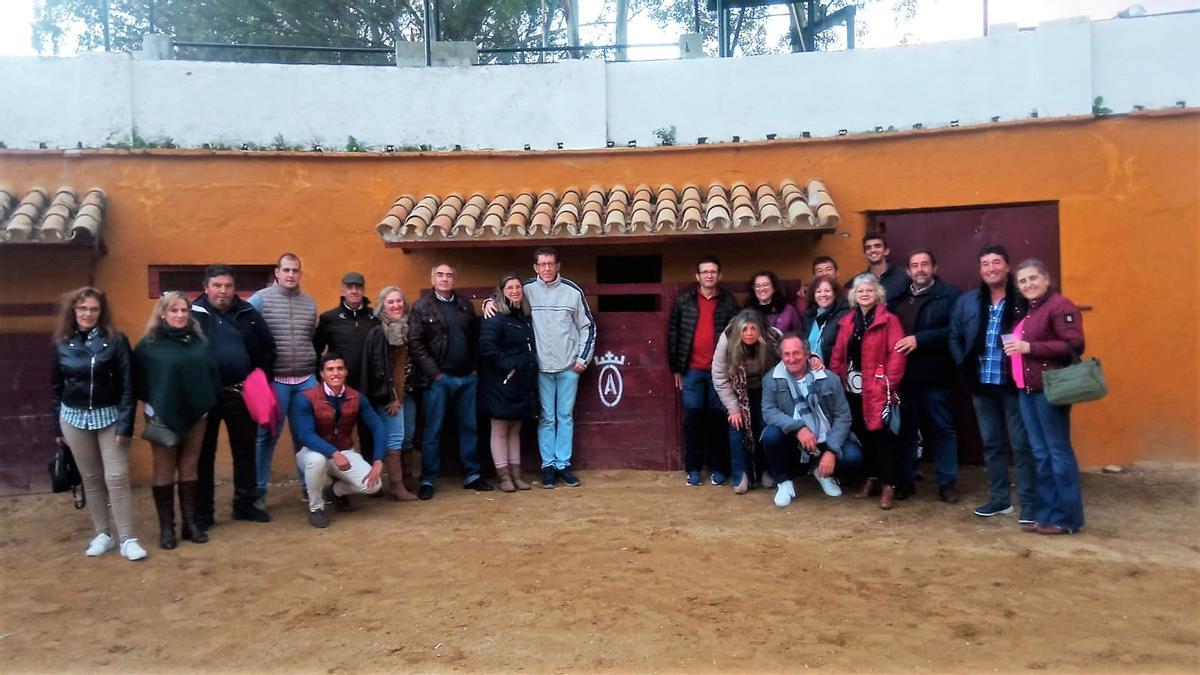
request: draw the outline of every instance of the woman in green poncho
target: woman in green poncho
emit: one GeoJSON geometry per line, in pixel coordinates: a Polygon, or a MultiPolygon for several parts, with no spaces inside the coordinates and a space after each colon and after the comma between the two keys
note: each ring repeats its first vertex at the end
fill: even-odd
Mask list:
{"type": "Polygon", "coordinates": [[[146,333],[135,349],[135,386],[138,399],[145,402],[144,410],[147,429],[142,435],[150,441],[153,453],[152,488],[160,523],[160,547],[172,550],[176,545],[174,522],[174,495],[176,483],[178,487],[183,538],[196,543],[205,543],[208,539],[206,532],[196,526],[194,518],[199,456],[206,425],[206,414],[216,404],[220,383],[218,371],[196,320],[191,317],[189,300],[180,292],[168,292],[157,302],[148,322],[146,333]]]}

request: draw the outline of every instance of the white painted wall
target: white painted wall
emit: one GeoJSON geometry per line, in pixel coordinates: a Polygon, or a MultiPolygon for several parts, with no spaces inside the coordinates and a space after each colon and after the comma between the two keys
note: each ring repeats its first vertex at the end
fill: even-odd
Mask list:
{"type": "Polygon", "coordinates": [[[1088,114],[1097,95],[1118,114],[1140,105],[1150,108],[1200,104],[1200,13],[1097,22],[1075,19],[1044,23],[1035,31],[1007,32],[977,39],[882,49],[755,57],[604,64],[589,60],[545,65],[424,68],[283,65],[141,60],[125,54],[90,54],[71,59],[0,57],[0,90],[17,103],[0,105],[0,138],[9,148],[49,147],[99,146],[133,136],[194,147],[209,143],[269,145],[278,135],[293,144],[342,148],[351,134],[362,144],[477,149],[534,149],[603,147],[606,140],[655,144],[655,129],[674,126],[677,142],[763,139],[768,132],[784,137],[867,132],[875,128],[982,124],[997,116],[1002,120],[1088,114]]]}

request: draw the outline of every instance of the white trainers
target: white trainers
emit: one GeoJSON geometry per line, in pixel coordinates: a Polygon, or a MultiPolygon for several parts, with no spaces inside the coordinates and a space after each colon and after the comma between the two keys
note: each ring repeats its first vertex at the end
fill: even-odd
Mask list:
{"type": "Polygon", "coordinates": [[[788,480],[778,483],[776,493],[774,497],[774,502],[777,507],[784,507],[789,506],[795,496],[793,481],[788,480]]]}
{"type": "Polygon", "coordinates": [[[825,477],[820,474],[819,470],[814,469],[812,474],[824,492],[827,497],[841,497],[842,491],[837,481],[832,477],[825,477]]]}
{"type": "Polygon", "coordinates": [[[147,557],[147,553],[140,545],[136,538],[130,538],[121,543],[120,548],[121,555],[128,560],[133,561],[141,560],[147,557]]]}
{"type": "Polygon", "coordinates": [[[114,547],[114,543],[112,537],[106,533],[99,533],[91,541],[86,551],[87,557],[96,557],[101,555],[114,547]]]}

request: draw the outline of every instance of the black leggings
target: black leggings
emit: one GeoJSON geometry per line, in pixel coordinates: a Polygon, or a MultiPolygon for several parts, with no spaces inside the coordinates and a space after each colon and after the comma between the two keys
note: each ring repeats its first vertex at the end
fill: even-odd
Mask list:
{"type": "Polygon", "coordinates": [[[885,428],[874,431],[867,431],[864,416],[862,395],[847,392],[847,400],[851,410],[852,422],[851,429],[861,442],[864,458],[864,469],[868,477],[879,478],[884,484],[895,486],[899,482],[902,460],[899,438],[885,428]]]}

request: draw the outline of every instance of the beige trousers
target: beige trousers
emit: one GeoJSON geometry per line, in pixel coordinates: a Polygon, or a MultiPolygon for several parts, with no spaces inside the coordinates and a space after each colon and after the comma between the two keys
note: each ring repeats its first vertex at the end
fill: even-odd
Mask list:
{"type": "Polygon", "coordinates": [[[111,527],[109,512],[110,506],[121,542],[133,536],[133,511],[129,472],[129,449],[116,444],[116,428],[114,424],[99,430],[89,431],[76,428],[60,419],[60,426],[80,472],[89,512],[96,532],[109,532],[111,527]]]}
{"type": "Polygon", "coordinates": [[[310,511],[323,509],[324,503],[322,494],[329,481],[333,481],[333,493],[338,496],[352,494],[374,494],[380,490],[383,481],[378,480],[370,485],[364,485],[363,481],[372,468],[356,449],[343,450],[342,454],[350,461],[350,467],[344,471],[339,470],[331,459],[326,458],[323,454],[303,447],[296,455],[297,467],[304,475],[308,493],[310,511]]]}

